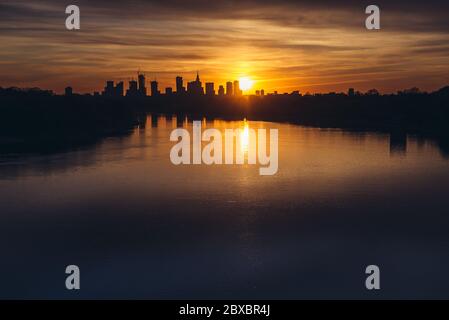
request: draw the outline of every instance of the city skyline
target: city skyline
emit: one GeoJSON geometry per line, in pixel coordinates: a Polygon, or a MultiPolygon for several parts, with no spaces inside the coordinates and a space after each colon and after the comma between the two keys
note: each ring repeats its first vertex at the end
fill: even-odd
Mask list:
{"type": "MultiPolygon", "coordinates": [[[[242,96],[246,92],[251,95],[253,80],[246,78],[242,78],[238,80],[228,81],[224,84],[219,84],[215,91],[215,82],[208,81],[204,83],[200,80],[199,71],[197,71],[195,80],[186,82],[184,86],[184,78],[178,74],[175,79],[175,86],[169,86],[164,88],[160,87],[156,77],[149,81],[150,87],[150,94],[147,94],[147,81],[145,73],[137,71],[137,80],[132,77],[128,82],[128,88],[125,92],[125,81],[121,80],[116,82],[113,80],[106,80],[106,85],[102,91],[98,91],[88,92],[96,95],[100,95],[113,97],[122,96],[156,96],[164,93],[167,95],[171,94],[210,95],[242,96]],[[242,85],[242,79],[244,83],[242,85]]],[[[64,95],[68,95],[77,94],[76,90],[71,85],[64,89],[64,95]]],[[[260,90],[254,90],[254,94],[263,96],[266,90],[262,89],[260,90]]]]}
{"type": "MultiPolygon", "coordinates": [[[[160,87],[156,77],[152,80],[147,80],[145,73],[137,72],[137,81],[133,76],[128,82],[128,89],[125,91],[125,83],[122,79],[116,82],[113,80],[106,80],[106,85],[102,91],[93,91],[85,93],[76,92],[76,88],[69,86],[64,89],[64,95],[68,96],[76,94],[92,94],[96,96],[122,97],[125,96],[129,97],[169,95],[175,94],[178,95],[235,96],[252,95],[258,96],[273,95],[286,95],[284,94],[298,95],[345,94],[349,96],[366,95],[395,94],[409,94],[430,93],[427,91],[423,91],[419,88],[415,86],[408,88],[402,88],[393,93],[385,93],[381,92],[375,88],[372,88],[363,92],[349,86],[345,91],[332,91],[321,93],[302,92],[299,90],[294,90],[290,92],[279,92],[275,90],[272,92],[268,92],[263,89],[252,89],[252,79],[245,78],[244,80],[251,84],[247,84],[244,91],[240,80],[227,81],[221,85],[211,81],[205,82],[201,81],[198,70],[194,81],[185,81],[184,77],[179,75],[175,77],[174,86],[160,87]],[[150,85],[149,92],[147,85],[150,85]]],[[[435,91],[447,88],[449,86],[445,85],[438,88],[435,91]]],[[[48,91],[53,92],[53,90],[48,91]]]]}

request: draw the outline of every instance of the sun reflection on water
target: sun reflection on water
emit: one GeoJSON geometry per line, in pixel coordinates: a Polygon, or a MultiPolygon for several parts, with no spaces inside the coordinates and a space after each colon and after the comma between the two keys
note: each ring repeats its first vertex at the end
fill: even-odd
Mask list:
{"type": "Polygon", "coordinates": [[[248,152],[249,146],[249,125],[246,119],[244,119],[243,124],[243,129],[241,133],[241,137],[240,142],[241,150],[245,155],[246,158],[248,152]]]}

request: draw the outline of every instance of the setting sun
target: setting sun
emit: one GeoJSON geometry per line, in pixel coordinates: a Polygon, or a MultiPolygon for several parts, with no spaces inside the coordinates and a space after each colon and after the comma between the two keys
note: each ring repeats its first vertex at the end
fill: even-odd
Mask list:
{"type": "Polygon", "coordinates": [[[239,80],[239,85],[241,90],[246,91],[252,88],[254,81],[247,77],[241,77],[239,80]]]}

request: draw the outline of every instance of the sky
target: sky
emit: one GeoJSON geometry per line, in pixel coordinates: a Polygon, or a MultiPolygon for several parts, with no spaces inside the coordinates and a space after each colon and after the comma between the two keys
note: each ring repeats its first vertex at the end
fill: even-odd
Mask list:
{"type": "Polygon", "coordinates": [[[37,87],[62,92],[65,86],[72,86],[75,92],[102,91],[106,80],[125,81],[135,78],[138,70],[145,73],[148,80],[157,80],[162,91],[166,86],[175,87],[175,76],[180,75],[187,81],[194,80],[197,70],[203,82],[214,82],[216,88],[227,81],[247,76],[255,81],[252,91],[262,89],[268,92],[315,92],[346,91],[350,87],[363,91],[374,88],[386,93],[416,86],[423,90],[432,91],[449,84],[449,0],[352,1],[239,0],[229,1],[199,0],[130,1],[100,0],[63,1],[59,0],[11,1],[0,0],[0,86],[37,87]],[[70,31],[65,28],[65,7],[70,4],[78,5],[81,13],[81,30],[70,31]],[[381,30],[366,30],[365,25],[365,7],[371,4],[379,5],[381,13],[381,30]]]}

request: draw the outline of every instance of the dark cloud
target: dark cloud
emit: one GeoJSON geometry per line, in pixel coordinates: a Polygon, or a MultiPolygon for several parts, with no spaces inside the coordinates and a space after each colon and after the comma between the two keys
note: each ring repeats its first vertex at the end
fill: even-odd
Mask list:
{"type": "MultiPolygon", "coordinates": [[[[80,0],[72,2],[82,8],[83,17],[98,24],[107,23],[116,23],[120,21],[133,19],[137,22],[142,19],[162,20],[167,19],[185,20],[194,19],[222,19],[235,20],[240,19],[259,20],[284,25],[303,27],[327,27],[332,26],[342,28],[359,26],[365,17],[364,12],[365,7],[372,3],[367,1],[338,1],[322,0],[306,1],[284,0],[247,0],[223,1],[195,0],[191,1],[175,0],[156,1],[151,0],[108,1],[104,0],[80,0]]],[[[375,2],[381,9],[385,29],[420,31],[438,31],[447,32],[449,28],[449,21],[446,16],[449,11],[449,1],[434,0],[424,1],[387,1],[383,0],[375,2]]],[[[55,20],[61,20],[61,15],[67,3],[59,0],[45,0],[37,2],[19,0],[14,2],[6,1],[0,1],[0,18],[3,27],[7,22],[12,22],[19,27],[28,21],[41,22],[55,20]]]]}

